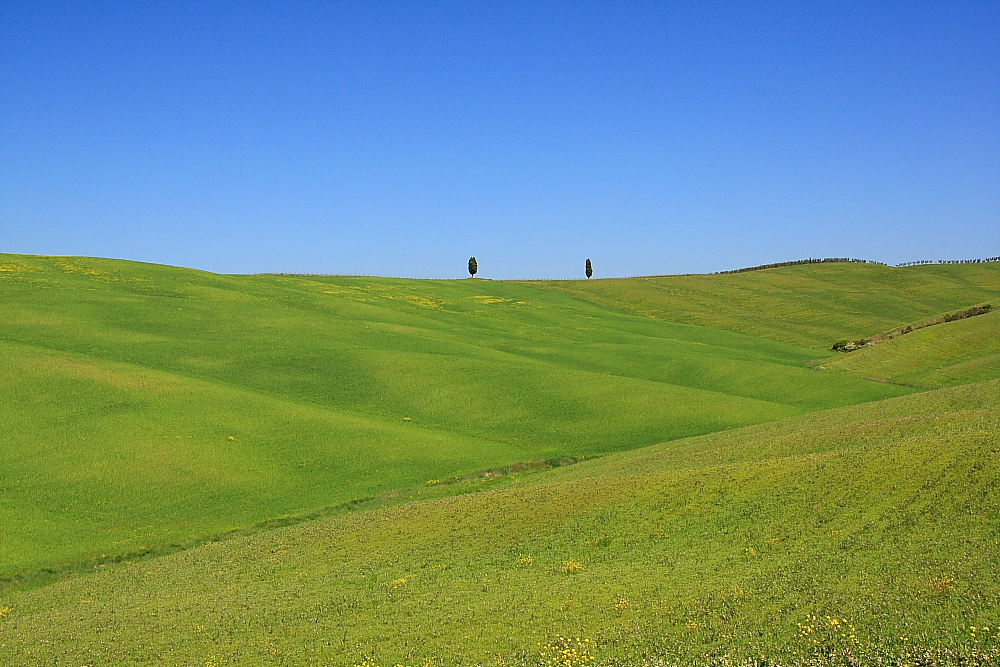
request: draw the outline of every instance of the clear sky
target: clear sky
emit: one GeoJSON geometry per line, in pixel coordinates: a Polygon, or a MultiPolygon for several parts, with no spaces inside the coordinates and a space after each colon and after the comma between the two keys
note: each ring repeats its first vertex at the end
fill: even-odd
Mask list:
{"type": "Polygon", "coordinates": [[[896,262],[1000,255],[1000,2],[675,2],[629,3],[373,2],[0,2],[0,251],[117,257],[236,273],[274,271],[462,278],[472,254],[485,278],[580,278],[588,256],[598,276],[705,272],[807,257],[846,256],[896,262]]]}

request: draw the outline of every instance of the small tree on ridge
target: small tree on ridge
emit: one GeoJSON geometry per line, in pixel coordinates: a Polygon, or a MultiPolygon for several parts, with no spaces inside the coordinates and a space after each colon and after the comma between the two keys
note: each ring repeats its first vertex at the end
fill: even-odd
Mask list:
{"type": "Polygon", "coordinates": [[[587,258],[585,265],[585,272],[588,279],[592,277],[593,273],[591,259],[587,258]]]}
{"type": "Polygon", "coordinates": [[[474,277],[478,270],[478,266],[476,258],[474,256],[470,258],[468,264],[468,269],[470,277],[474,277]]]}

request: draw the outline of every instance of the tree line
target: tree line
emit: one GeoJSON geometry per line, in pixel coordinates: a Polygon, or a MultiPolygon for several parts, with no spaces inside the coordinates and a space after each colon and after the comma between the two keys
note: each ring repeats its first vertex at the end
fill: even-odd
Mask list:
{"type": "MultiPolygon", "coordinates": [[[[879,261],[850,258],[812,258],[806,259],[765,264],[733,270],[718,271],[715,275],[726,274],[732,274],[776,268],[800,265],[822,263],[857,263],[887,266],[887,264],[879,261]]],[[[896,264],[897,268],[919,265],[932,264],[963,264],[996,262],[1000,261],[1000,257],[989,257],[987,258],[956,260],[921,260],[896,264]]]]}
{"type": "Polygon", "coordinates": [[[990,257],[984,258],[958,260],[938,260],[934,261],[930,260],[921,260],[901,263],[894,265],[897,267],[904,267],[917,265],[938,264],[962,264],[981,263],[996,262],[1000,261],[1000,257],[990,257]]]}
{"type": "Polygon", "coordinates": [[[880,265],[885,266],[884,263],[871,260],[848,258],[812,258],[808,259],[779,262],[738,269],[716,272],[715,275],[726,274],[734,274],[767,269],[809,264],[826,263],[858,263],[880,265]]]}

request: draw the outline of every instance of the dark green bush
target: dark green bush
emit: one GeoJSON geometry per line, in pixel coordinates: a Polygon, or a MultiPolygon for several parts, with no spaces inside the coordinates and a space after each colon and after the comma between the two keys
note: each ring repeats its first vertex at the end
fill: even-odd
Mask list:
{"type": "Polygon", "coordinates": [[[955,321],[988,313],[992,310],[991,304],[986,304],[982,306],[976,306],[964,311],[962,311],[945,316],[944,321],[949,322],[955,321]]]}
{"type": "Polygon", "coordinates": [[[861,348],[868,344],[867,339],[849,340],[845,339],[837,342],[833,345],[831,349],[838,352],[849,352],[861,348]]]}

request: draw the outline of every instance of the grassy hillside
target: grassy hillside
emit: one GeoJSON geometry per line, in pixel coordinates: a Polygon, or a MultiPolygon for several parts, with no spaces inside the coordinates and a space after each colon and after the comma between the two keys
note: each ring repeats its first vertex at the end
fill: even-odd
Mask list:
{"type": "Polygon", "coordinates": [[[578,638],[594,662],[563,654],[563,665],[666,665],[676,660],[735,665],[743,657],[813,664],[863,664],[910,655],[899,664],[995,664],[1000,603],[1000,382],[992,381],[790,418],[784,421],[667,443],[547,472],[470,483],[461,488],[475,493],[338,517],[218,543],[153,561],[121,566],[40,589],[0,596],[0,661],[9,665],[124,664],[539,665],[561,645],[558,637],[578,638]]]}
{"type": "Polygon", "coordinates": [[[823,369],[845,371],[858,376],[925,386],[950,386],[1000,377],[1000,311],[924,328],[888,341],[850,353],[823,363],[823,369]]]}
{"type": "Polygon", "coordinates": [[[647,277],[627,279],[547,282],[540,285],[637,315],[734,331],[824,351],[838,340],[868,337],[900,325],[982,302],[997,301],[1000,294],[1000,262],[958,265],[926,265],[898,268],[869,264],[840,263],[804,265],[736,274],[647,277]]]}
{"type": "Polygon", "coordinates": [[[562,292],[519,283],[217,275],[177,268],[101,259],[1,255],[0,262],[0,442],[0,576],[78,559],[140,552],[164,542],[221,531],[477,470],[540,458],[592,456],[912,392],[905,388],[812,369],[807,362],[831,354],[726,331],[637,317],[562,292]]]}

